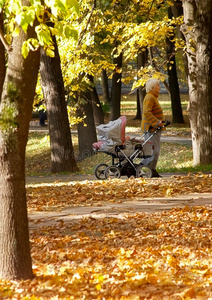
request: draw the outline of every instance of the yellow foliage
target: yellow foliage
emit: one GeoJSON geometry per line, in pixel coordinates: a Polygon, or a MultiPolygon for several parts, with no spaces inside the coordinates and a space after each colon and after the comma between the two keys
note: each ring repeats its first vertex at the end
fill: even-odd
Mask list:
{"type": "Polygon", "coordinates": [[[72,126],[80,123],[81,121],[82,123],[85,117],[81,117],[83,118],[77,116],[76,113],[76,108],[74,107],[67,106],[68,112],[69,122],[70,126],[72,126]]]}

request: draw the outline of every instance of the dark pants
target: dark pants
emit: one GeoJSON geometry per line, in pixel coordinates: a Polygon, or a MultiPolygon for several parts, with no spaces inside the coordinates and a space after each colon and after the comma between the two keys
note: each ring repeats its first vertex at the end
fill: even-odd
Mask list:
{"type": "Polygon", "coordinates": [[[41,126],[45,125],[45,121],[47,120],[47,116],[46,112],[45,112],[42,110],[40,110],[39,113],[39,122],[41,126]]]}

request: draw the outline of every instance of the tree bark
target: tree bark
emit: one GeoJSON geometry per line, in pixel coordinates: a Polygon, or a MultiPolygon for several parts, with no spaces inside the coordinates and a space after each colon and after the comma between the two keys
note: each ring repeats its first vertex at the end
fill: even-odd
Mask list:
{"type": "MultiPolygon", "coordinates": [[[[167,68],[168,76],[169,88],[171,97],[172,117],[172,122],[175,123],[183,124],[184,122],[181,103],[180,95],[180,91],[178,81],[176,64],[175,53],[174,55],[175,49],[175,45],[173,41],[173,40],[175,36],[173,32],[168,38],[167,36],[166,40],[167,62],[167,68]]],[[[168,18],[171,20],[173,16],[171,7],[169,7],[168,10],[168,18]]]]}
{"type": "MultiPolygon", "coordinates": [[[[1,102],[1,98],[3,87],[6,71],[5,53],[5,49],[3,44],[0,39],[0,100],[1,102]]],[[[4,32],[3,25],[3,12],[0,12],[0,28],[1,32],[4,32]]]]}
{"type": "Polygon", "coordinates": [[[120,116],[120,108],[121,96],[121,92],[122,80],[121,82],[122,74],[121,70],[122,66],[122,52],[118,57],[114,57],[113,61],[114,65],[116,65],[115,69],[113,73],[112,83],[111,94],[111,114],[110,119],[113,120],[118,119],[120,116]]]}
{"type": "Polygon", "coordinates": [[[78,126],[78,136],[79,152],[78,159],[81,160],[92,156],[94,153],[93,149],[92,144],[97,141],[96,131],[93,112],[93,109],[91,101],[91,94],[89,90],[88,91],[81,94],[81,96],[83,100],[79,107],[77,111],[78,116],[81,117],[85,116],[84,122],[79,123],[78,126]]]}
{"type": "Polygon", "coordinates": [[[91,99],[92,103],[93,111],[94,116],[95,124],[99,125],[104,123],[104,116],[101,104],[94,84],[94,80],[92,75],[89,75],[89,78],[92,84],[91,95],[91,99]]]}
{"type": "MultiPolygon", "coordinates": [[[[140,86],[137,90],[137,113],[135,119],[142,119],[143,103],[144,98],[146,94],[146,91],[144,87],[140,86]]],[[[137,59],[137,68],[139,71],[141,67],[145,67],[146,63],[147,65],[148,57],[148,51],[147,49],[144,51],[139,51],[137,59]]]]}
{"type": "Polygon", "coordinates": [[[107,73],[105,69],[102,69],[101,74],[102,91],[103,93],[103,101],[104,103],[108,103],[110,102],[109,95],[109,91],[108,78],[107,73]]]}
{"type": "Polygon", "coordinates": [[[8,56],[8,63],[0,108],[1,118],[3,118],[0,129],[0,209],[1,213],[0,224],[0,277],[10,279],[25,279],[33,277],[30,250],[27,210],[25,183],[25,151],[28,135],[29,124],[31,117],[39,64],[39,52],[30,52],[25,60],[21,53],[22,43],[31,37],[35,37],[34,28],[30,26],[26,35],[21,28],[19,36],[13,38],[12,49],[8,56]]]}
{"type": "Polygon", "coordinates": [[[184,18],[185,25],[182,28],[186,38],[189,73],[188,79],[190,107],[189,111],[191,128],[193,151],[194,165],[205,164],[212,164],[212,107],[212,28],[212,2],[209,0],[201,1],[193,0],[191,1],[183,0],[184,18]]]}
{"type": "Polygon", "coordinates": [[[68,117],[67,108],[65,98],[63,78],[62,76],[60,60],[56,39],[55,37],[52,37],[54,42],[55,50],[55,56],[52,58],[46,55],[45,51],[41,48],[41,60],[40,64],[41,84],[45,101],[46,101],[47,113],[49,128],[50,139],[51,153],[52,173],[57,173],[66,171],[73,172],[77,170],[76,160],[75,160],[68,117]]]}

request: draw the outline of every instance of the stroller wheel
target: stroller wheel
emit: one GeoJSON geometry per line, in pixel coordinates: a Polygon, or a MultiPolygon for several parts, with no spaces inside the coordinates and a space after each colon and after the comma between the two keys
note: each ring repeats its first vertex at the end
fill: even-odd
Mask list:
{"type": "Polygon", "coordinates": [[[116,178],[120,178],[121,174],[120,169],[118,167],[114,166],[110,166],[106,168],[105,173],[105,177],[106,179],[111,178],[111,179],[116,178]]]}
{"type": "Polygon", "coordinates": [[[139,177],[146,178],[151,178],[152,174],[152,171],[150,167],[149,166],[141,165],[137,167],[136,172],[136,177],[139,178],[139,177]]]}
{"type": "Polygon", "coordinates": [[[101,180],[105,179],[105,171],[108,166],[107,164],[102,163],[98,165],[97,165],[95,169],[94,173],[96,177],[96,178],[101,180]]]}

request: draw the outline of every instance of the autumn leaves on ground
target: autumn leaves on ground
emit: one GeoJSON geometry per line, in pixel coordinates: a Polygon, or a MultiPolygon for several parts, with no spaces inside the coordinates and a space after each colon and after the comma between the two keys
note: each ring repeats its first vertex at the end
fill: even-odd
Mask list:
{"type": "MultiPolygon", "coordinates": [[[[39,223],[34,223],[30,230],[31,249],[34,275],[35,279],[18,282],[0,282],[0,299],[94,299],[208,299],[212,297],[212,208],[202,205],[194,207],[175,208],[170,211],[163,211],[155,213],[148,213],[121,214],[111,217],[87,217],[66,221],[58,221],[54,225],[42,227],[39,223]]],[[[125,201],[142,201],[150,197],[173,197],[180,194],[211,192],[212,175],[174,176],[170,178],[158,179],[137,179],[98,181],[86,181],[78,182],[32,185],[27,187],[29,218],[31,213],[41,214],[47,211],[57,211],[69,206],[100,206],[111,202],[118,203],[125,201]]]]}

